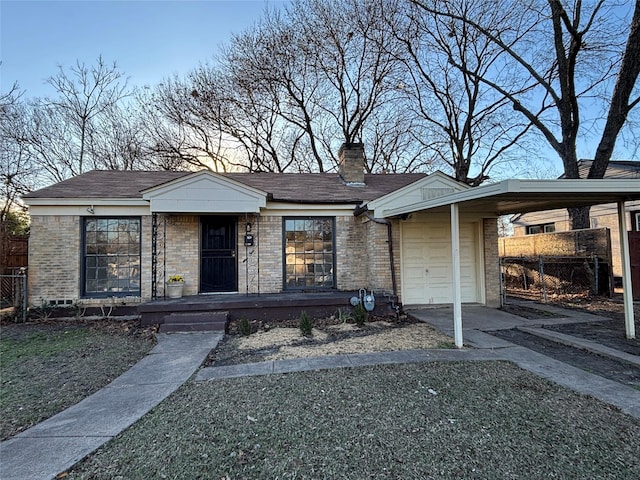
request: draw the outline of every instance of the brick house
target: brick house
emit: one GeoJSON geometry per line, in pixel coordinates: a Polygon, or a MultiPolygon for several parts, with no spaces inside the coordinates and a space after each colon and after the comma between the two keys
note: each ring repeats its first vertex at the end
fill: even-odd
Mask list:
{"type": "MultiPolygon", "coordinates": [[[[622,212],[626,201],[640,201],[640,182],[633,179],[575,180],[511,180],[470,188],[441,173],[426,174],[364,174],[364,151],[361,143],[341,147],[339,172],[311,174],[178,172],[92,171],[24,196],[32,218],[29,252],[29,303],[36,306],[43,302],[62,305],[81,300],[84,305],[99,305],[115,301],[135,306],[164,296],[168,276],[179,274],[185,278],[185,296],[198,296],[216,292],[252,294],[370,290],[385,292],[405,306],[452,304],[456,346],[463,346],[461,303],[473,303],[498,308],[501,302],[496,219],[501,215],[614,202],[622,212]]],[[[635,337],[631,297],[625,294],[625,313],[628,338],[635,337]]],[[[628,262],[628,246],[621,241],[622,258],[628,262]]],[[[630,286],[629,268],[622,281],[630,286]]]]}
{"type": "MultiPolygon", "coordinates": [[[[65,305],[81,300],[85,305],[98,305],[114,298],[131,305],[164,296],[165,280],[177,273],[185,278],[185,296],[219,292],[258,293],[370,289],[396,296],[401,303],[413,305],[451,303],[451,255],[450,228],[447,215],[419,213],[379,219],[370,214],[399,194],[407,202],[468,189],[440,172],[433,174],[363,174],[363,145],[354,144],[340,150],[340,173],[297,174],[137,171],[92,171],[26,195],[32,221],[29,257],[29,302],[35,306],[43,302],[65,305]]],[[[461,258],[464,286],[462,301],[499,307],[496,215],[479,212],[461,215],[461,258]]]]}

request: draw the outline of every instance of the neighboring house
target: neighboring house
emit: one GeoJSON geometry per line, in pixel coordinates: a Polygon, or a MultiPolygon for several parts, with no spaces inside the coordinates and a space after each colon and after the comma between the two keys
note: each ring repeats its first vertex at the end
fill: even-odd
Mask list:
{"type": "MultiPolygon", "coordinates": [[[[464,191],[470,188],[439,172],[432,174],[363,174],[363,144],[352,144],[341,147],[339,173],[297,174],[251,173],[92,171],[24,196],[32,219],[29,255],[29,302],[35,306],[43,302],[65,305],[80,300],[87,305],[105,303],[114,297],[128,304],[142,303],[164,295],[165,279],[177,273],[185,277],[185,296],[229,291],[244,294],[332,290],[349,291],[364,288],[395,295],[403,305],[452,304],[452,225],[447,211],[426,211],[375,218],[372,214],[464,191]]],[[[500,305],[496,211],[461,211],[459,220],[461,300],[496,307],[500,305]]]]}
{"type": "MultiPolygon", "coordinates": [[[[511,219],[514,229],[514,236],[518,236],[542,233],[564,232],[572,229],[566,208],[513,215],[511,219]]],[[[590,210],[590,228],[609,228],[611,235],[611,253],[613,261],[613,275],[619,279],[622,275],[620,252],[620,240],[618,223],[617,204],[603,204],[594,206],[590,210]]],[[[605,174],[605,178],[612,179],[637,179],[640,183],[640,161],[611,161],[605,174]]],[[[640,201],[626,201],[625,210],[627,215],[626,222],[629,231],[640,231],[640,201]]],[[[581,178],[585,178],[592,163],[590,160],[579,160],[579,173],[581,178]]]]}

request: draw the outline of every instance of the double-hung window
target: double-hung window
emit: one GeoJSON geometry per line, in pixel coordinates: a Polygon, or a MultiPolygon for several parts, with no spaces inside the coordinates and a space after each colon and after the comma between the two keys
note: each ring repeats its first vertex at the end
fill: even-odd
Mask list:
{"type": "Polygon", "coordinates": [[[284,250],[283,255],[285,259],[284,269],[285,289],[318,289],[335,287],[335,243],[334,230],[335,222],[333,217],[289,217],[284,219],[284,250]]]}
{"type": "Polygon", "coordinates": [[[527,226],[527,234],[550,233],[556,232],[555,231],[555,224],[553,223],[547,223],[549,224],[544,224],[527,226]]]}
{"type": "Polygon", "coordinates": [[[83,224],[83,279],[82,292],[84,297],[136,296],[140,296],[141,233],[141,222],[139,217],[105,218],[85,217],[83,224]]]}

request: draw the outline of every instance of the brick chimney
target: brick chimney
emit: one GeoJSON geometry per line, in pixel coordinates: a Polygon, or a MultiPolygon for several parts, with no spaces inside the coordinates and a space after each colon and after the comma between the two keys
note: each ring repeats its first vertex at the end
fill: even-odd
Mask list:
{"type": "Polygon", "coordinates": [[[339,174],[342,179],[347,185],[362,186],[365,184],[364,175],[365,160],[364,153],[364,147],[363,143],[343,143],[338,152],[339,162],[339,174]]]}

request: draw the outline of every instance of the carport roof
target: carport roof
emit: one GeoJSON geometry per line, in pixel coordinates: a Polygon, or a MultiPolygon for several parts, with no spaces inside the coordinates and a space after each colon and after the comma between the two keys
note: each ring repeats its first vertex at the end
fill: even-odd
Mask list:
{"type": "MultiPolygon", "coordinates": [[[[640,180],[634,179],[576,179],[530,180],[511,179],[437,197],[414,203],[396,206],[376,213],[376,217],[391,217],[424,210],[430,210],[448,206],[452,204],[458,204],[462,210],[482,211],[488,214],[501,215],[564,208],[640,200],[640,180]]],[[[395,192],[388,196],[394,196],[395,192]]]]}

